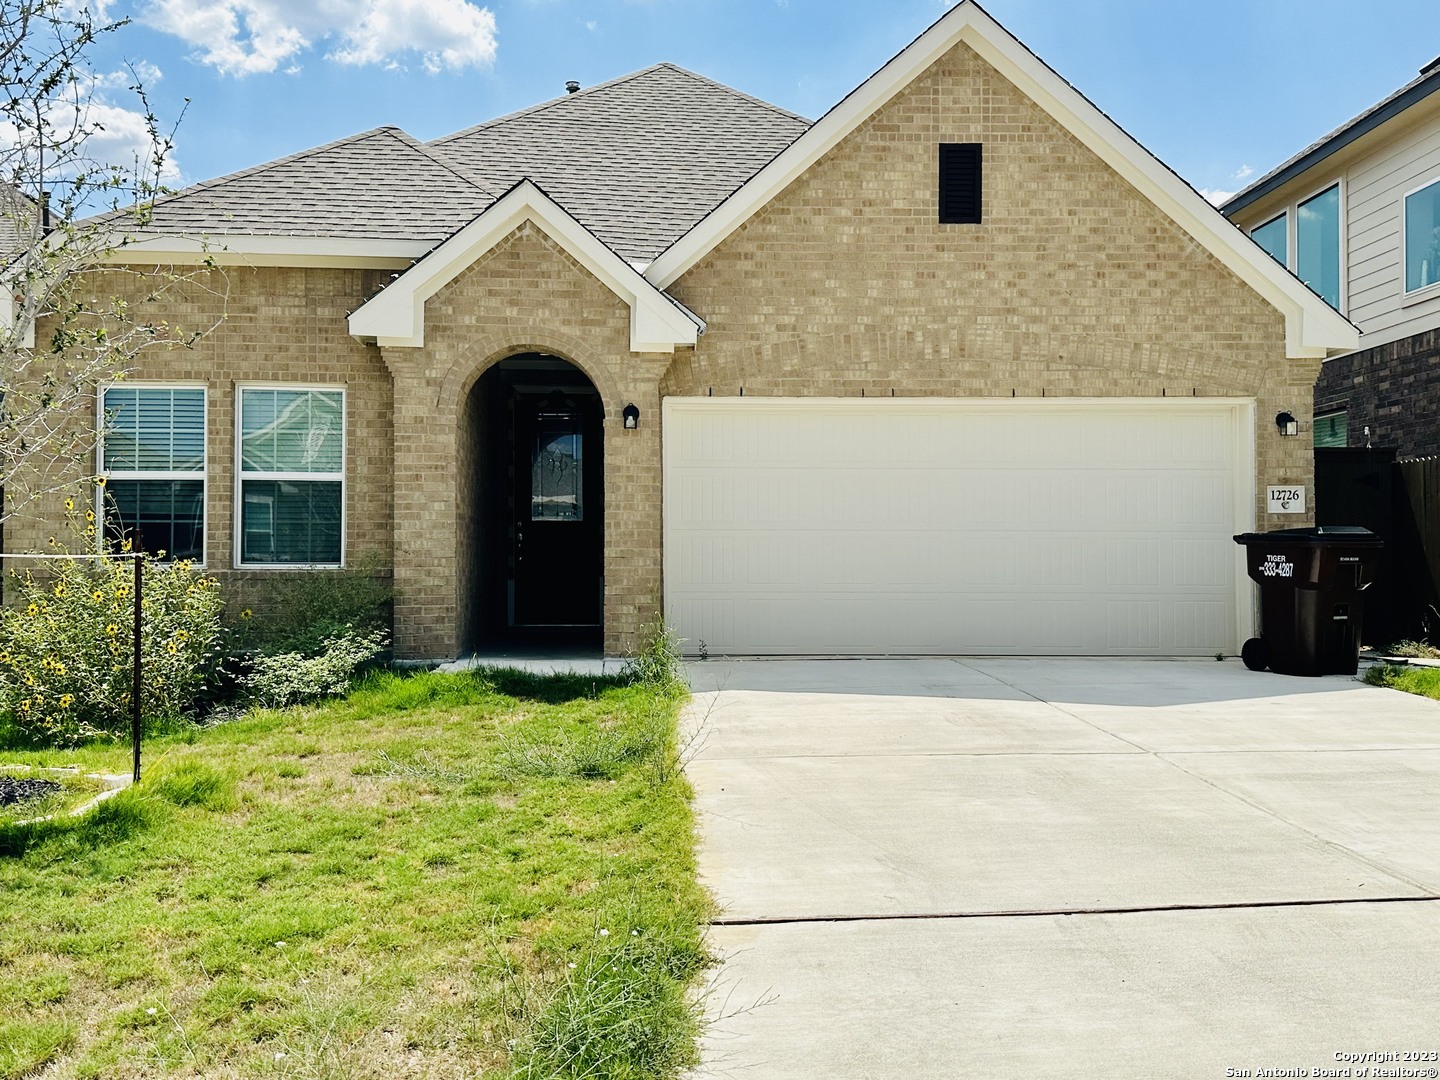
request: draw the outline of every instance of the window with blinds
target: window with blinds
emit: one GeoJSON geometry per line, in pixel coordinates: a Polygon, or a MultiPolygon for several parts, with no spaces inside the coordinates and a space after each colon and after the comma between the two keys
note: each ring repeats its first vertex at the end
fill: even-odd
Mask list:
{"type": "Polygon", "coordinates": [[[252,566],[340,566],[343,560],[344,445],[344,394],[343,390],[274,388],[240,389],[237,421],[239,429],[239,523],[238,564],[252,566]]]}
{"type": "Polygon", "coordinates": [[[101,396],[103,410],[100,469],[107,481],[101,492],[100,518],[111,541],[130,540],[135,549],[160,554],[164,558],[204,562],[205,450],[206,405],[204,388],[130,385],[106,388],[101,396]]]}

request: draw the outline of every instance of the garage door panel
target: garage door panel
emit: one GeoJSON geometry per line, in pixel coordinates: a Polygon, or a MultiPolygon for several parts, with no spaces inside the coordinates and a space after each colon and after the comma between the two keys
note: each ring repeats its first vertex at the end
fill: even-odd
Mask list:
{"type": "Polygon", "coordinates": [[[695,650],[702,639],[711,653],[903,653],[946,652],[1203,653],[1236,646],[1237,559],[1230,537],[1241,528],[1238,494],[1252,465],[1241,459],[1240,409],[1231,404],[1136,407],[1088,403],[1082,408],[966,402],[723,401],[669,398],[664,412],[666,615],[695,650]]]}

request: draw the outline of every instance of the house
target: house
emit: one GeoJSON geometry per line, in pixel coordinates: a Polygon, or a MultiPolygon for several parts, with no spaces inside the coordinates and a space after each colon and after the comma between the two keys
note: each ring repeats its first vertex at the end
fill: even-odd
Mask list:
{"type": "Polygon", "coordinates": [[[1410,83],[1267,173],[1221,207],[1224,213],[1280,262],[1293,270],[1361,329],[1360,348],[1325,361],[1315,388],[1315,446],[1392,447],[1403,457],[1440,455],[1440,58],[1436,58],[1410,83]]]}
{"type": "MultiPolygon", "coordinates": [[[[185,190],[157,206],[154,229],[115,256],[136,265],[195,263],[206,248],[226,274],[226,321],[193,350],[148,354],[130,380],[145,466],[101,458],[99,466],[164,533],[167,513],[200,538],[201,558],[240,594],[259,578],[369,558],[394,571],[397,651],[405,658],[451,657],[482,644],[588,639],[611,654],[632,649],[663,614],[695,652],[767,654],[1065,653],[1194,654],[1233,651],[1253,632],[1252,592],[1233,533],[1307,522],[1299,503],[1270,504],[1266,487],[1305,488],[1313,481],[1311,451],[1276,416],[1310,419],[1310,390],[1323,359],[1356,349],[1353,327],[973,3],[965,0],[815,123],[670,65],[659,65],[424,144],[386,127],[185,190]]],[[[175,320],[213,320],[216,301],[199,290],[175,320]]],[[[127,402],[101,400],[123,426],[127,402]]]]}

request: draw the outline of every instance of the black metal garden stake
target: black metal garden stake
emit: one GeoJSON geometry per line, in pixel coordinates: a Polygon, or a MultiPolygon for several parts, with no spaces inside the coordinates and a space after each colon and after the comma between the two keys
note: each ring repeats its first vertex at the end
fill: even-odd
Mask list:
{"type": "Polygon", "coordinates": [[[143,556],[137,553],[134,557],[134,575],[133,579],[134,609],[132,684],[132,734],[133,756],[133,779],[136,784],[140,782],[141,768],[141,691],[142,671],[141,648],[142,616],[143,556]]]}

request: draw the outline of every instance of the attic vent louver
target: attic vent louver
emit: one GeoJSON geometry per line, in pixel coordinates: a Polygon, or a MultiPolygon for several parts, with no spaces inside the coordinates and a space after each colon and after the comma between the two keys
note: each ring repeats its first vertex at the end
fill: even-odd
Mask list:
{"type": "Polygon", "coordinates": [[[565,87],[568,94],[574,94],[579,92],[581,88],[581,84],[577,81],[571,80],[566,82],[565,87]]]}
{"type": "Polygon", "coordinates": [[[945,143],[939,145],[939,223],[944,224],[977,224],[982,222],[982,143],[945,143]]]}

